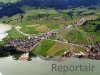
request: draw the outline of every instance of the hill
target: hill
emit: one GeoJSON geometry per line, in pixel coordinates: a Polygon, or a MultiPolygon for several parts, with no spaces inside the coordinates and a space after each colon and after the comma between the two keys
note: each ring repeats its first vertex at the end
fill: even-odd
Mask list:
{"type": "Polygon", "coordinates": [[[0,2],[9,3],[7,2],[13,3],[21,0],[0,0],[0,2]]]}
{"type": "Polygon", "coordinates": [[[37,8],[39,7],[42,8],[50,8],[61,9],[65,9],[70,6],[72,7],[85,6],[97,5],[98,4],[99,5],[100,4],[100,0],[22,0],[19,2],[17,2],[17,5],[22,6],[26,5],[31,6],[33,6],[37,8]]]}
{"type": "Polygon", "coordinates": [[[4,5],[3,6],[0,10],[0,17],[6,16],[10,16],[9,17],[19,13],[24,13],[20,8],[15,5],[11,3],[8,3],[4,5]]]}
{"type": "Polygon", "coordinates": [[[73,8],[77,7],[81,7],[85,6],[86,8],[86,6],[90,8],[91,9],[97,9],[94,7],[95,5],[98,6],[100,5],[100,0],[0,0],[0,17],[5,16],[12,16],[19,13],[23,13],[22,12],[21,8],[25,6],[30,6],[36,8],[41,8],[45,9],[46,8],[61,9],[67,9],[71,7],[73,8]]]}
{"type": "Polygon", "coordinates": [[[32,6],[38,8],[36,7],[45,8],[50,8],[61,9],[65,9],[70,6],[74,7],[83,6],[87,6],[96,5],[100,5],[100,0],[0,0],[0,2],[8,3],[10,3],[8,2],[13,3],[19,6],[23,6],[27,5],[28,6],[32,6]]]}
{"type": "Polygon", "coordinates": [[[81,26],[81,30],[82,29],[87,32],[93,41],[94,42],[100,41],[100,19],[95,20],[87,21],[81,26]]]}
{"type": "Polygon", "coordinates": [[[80,44],[84,44],[85,45],[93,43],[92,42],[92,41],[88,36],[88,34],[84,31],[80,29],[79,29],[71,28],[73,29],[65,30],[60,30],[58,34],[59,34],[59,38],[64,41],[68,41],[69,43],[80,44]],[[84,43],[84,41],[85,41],[85,42],[84,43]]]}

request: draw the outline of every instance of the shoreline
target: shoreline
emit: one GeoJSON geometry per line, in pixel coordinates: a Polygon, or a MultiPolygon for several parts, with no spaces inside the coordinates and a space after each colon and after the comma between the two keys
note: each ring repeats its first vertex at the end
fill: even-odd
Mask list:
{"type": "Polygon", "coordinates": [[[10,25],[0,23],[0,41],[3,41],[3,38],[7,37],[8,33],[6,32],[12,29],[12,26],[10,25]]]}

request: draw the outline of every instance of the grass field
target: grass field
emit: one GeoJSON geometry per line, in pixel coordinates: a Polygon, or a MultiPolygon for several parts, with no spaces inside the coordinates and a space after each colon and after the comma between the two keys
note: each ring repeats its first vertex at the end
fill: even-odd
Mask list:
{"type": "Polygon", "coordinates": [[[40,33],[33,27],[28,27],[25,25],[21,25],[21,27],[20,31],[21,31],[27,34],[35,34],[40,33]]]}
{"type": "Polygon", "coordinates": [[[16,39],[21,38],[25,38],[25,36],[17,31],[14,27],[9,31],[8,30],[8,35],[5,39],[4,37],[4,42],[5,42],[11,38],[16,39]]]}
{"type": "Polygon", "coordinates": [[[21,0],[0,0],[0,2],[8,3],[9,2],[13,3],[21,0]]]}
{"type": "Polygon", "coordinates": [[[43,32],[47,32],[49,30],[47,26],[41,25],[40,26],[36,26],[34,27],[35,29],[36,30],[40,32],[40,33],[43,32]]]}
{"type": "Polygon", "coordinates": [[[59,39],[60,37],[63,41],[67,41],[68,39],[68,42],[76,44],[85,44],[86,45],[91,43],[90,40],[92,39],[89,39],[88,34],[82,30],[81,29],[77,29],[73,28],[68,30],[63,30],[59,31],[58,36],[59,34],[59,39]],[[84,41],[85,41],[85,42],[84,43],[84,41]]]}
{"type": "Polygon", "coordinates": [[[41,55],[46,56],[47,54],[47,52],[56,42],[49,40],[44,40],[35,48],[34,48],[32,52],[37,55],[43,56],[41,55]]]}
{"type": "Polygon", "coordinates": [[[39,55],[42,56],[56,56],[54,55],[61,56],[64,52],[65,51],[71,51],[76,52],[85,51],[85,49],[78,46],[75,46],[68,44],[60,42],[56,42],[51,40],[43,40],[39,45],[32,50],[33,54],[39,55]]]}

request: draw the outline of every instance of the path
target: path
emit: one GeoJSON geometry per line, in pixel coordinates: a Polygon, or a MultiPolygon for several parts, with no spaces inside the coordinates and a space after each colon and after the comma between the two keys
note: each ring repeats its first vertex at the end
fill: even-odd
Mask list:
{"type": "Polygon", "coordinates": [[[14,28],[20,33],[26,36],[28,36],[30,35],[25,33],[21,31],[20,32],[20,27],[18,26],[14,28]]]}

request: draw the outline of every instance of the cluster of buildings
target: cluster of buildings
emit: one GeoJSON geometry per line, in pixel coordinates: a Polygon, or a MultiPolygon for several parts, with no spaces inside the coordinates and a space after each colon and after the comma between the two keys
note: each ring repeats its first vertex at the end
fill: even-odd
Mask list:
{"type": "Polygon", "coordinates": [[[9,41],[8,39],[6,46],[15,46],[13,47],[17,48],[17,50],[25,52],[31,51],[32,50],[35,45],[36,47],[36,43],[37,45],[42,39],[46,39],[50,38],[53,34],[53,32],[50,32],[46,33],[37,35],[33,35],[25,38],[23,39],[12,39],[12,37],[9,41]]]}

